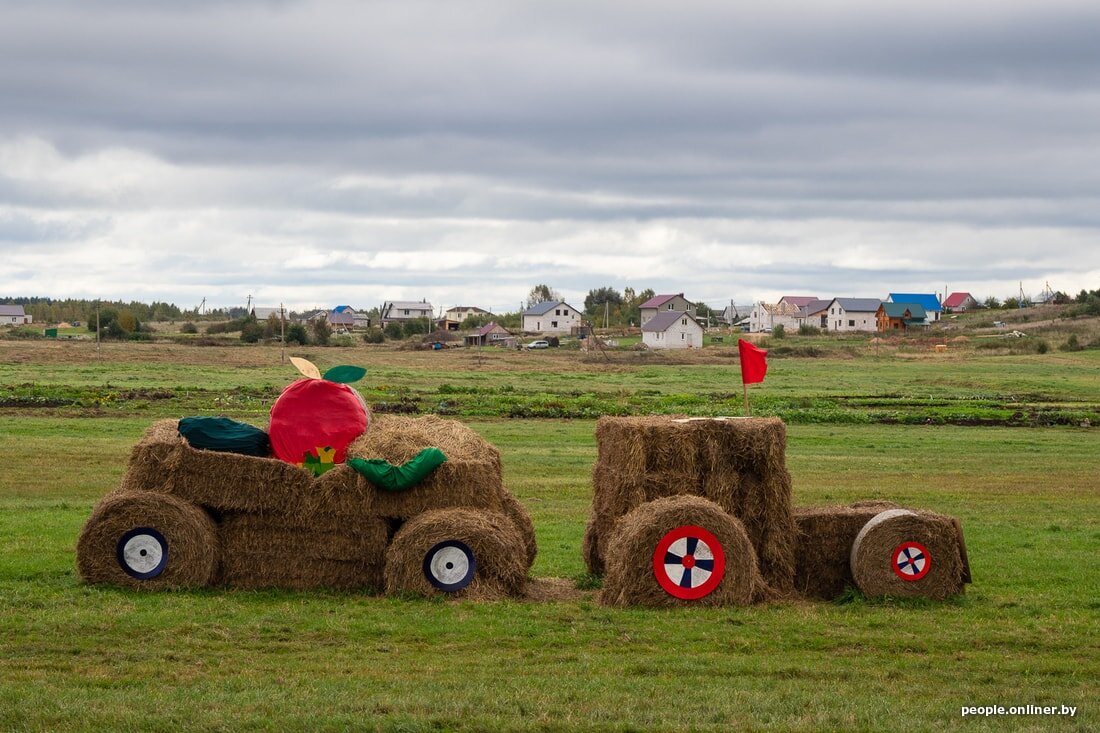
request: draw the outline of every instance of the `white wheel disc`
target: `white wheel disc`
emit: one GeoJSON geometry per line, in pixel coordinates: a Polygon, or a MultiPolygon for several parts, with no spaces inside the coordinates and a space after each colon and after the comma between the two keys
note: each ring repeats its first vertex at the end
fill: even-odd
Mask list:
{"type": "Polygon", "coordinates": [[[168,542],[161,533],[151,528],[136,528],[124,534],[117,545],[117,559],[121,568],[128,574],[137,579],[149,579],[160,575],[166,565],[168,556],[168,542]]]}
{"type": "Polygon", "coordinates": [[[427,579],[435,588],[447,592],[455,592],[469,585],[475,575],[476,563],[472,551],[466,544],[456,540],[449,540],[437,544],[429,550],[425,557],[423,570],[427,579]]]}

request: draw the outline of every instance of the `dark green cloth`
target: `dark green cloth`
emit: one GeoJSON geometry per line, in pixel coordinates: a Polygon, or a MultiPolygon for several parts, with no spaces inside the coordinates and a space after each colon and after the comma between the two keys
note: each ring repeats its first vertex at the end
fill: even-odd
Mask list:
{"type": "Polygon", "coordinates": [[[181,436],[194,448],[253,456],[266,457],[271,456],[271,448],[268,433],[251,425],[222,417],[200,417],[185,417],[179,421],[178,429],[181,436]]]}
{"type": "Polygon", "coordinates": [[[362,475],[377,488],[391,492],[405,491],[415,486],[425,479],[428,475],[447,460],[445,454],[438,448],[430,447],[422,450],[402,466],[396,466],[383,459],[370,459],[352,458],[347,461],[348,465],[362,475]]]}

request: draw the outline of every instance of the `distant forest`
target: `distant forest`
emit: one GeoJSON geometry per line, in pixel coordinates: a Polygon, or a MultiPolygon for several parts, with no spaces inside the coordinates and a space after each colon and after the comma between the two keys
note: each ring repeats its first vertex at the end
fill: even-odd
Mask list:
{"type": "MultiPolygon", "coordinates": [[[[79,299],[56,299],[45,297],[2,297],[0,305],[23,305],[26,313],[32,316],[35,324],[94,320],[97,303],[102,310],[129,311],[139,322],[160,321],[170,321],[199,318],[195,309],[183,310],[174,304],[155,301],[151,303],[79,299]]],[[[224,320],[243,316],[246,310],[238,308],[208,310],[201,318],[205,320],[224,320]]]]}

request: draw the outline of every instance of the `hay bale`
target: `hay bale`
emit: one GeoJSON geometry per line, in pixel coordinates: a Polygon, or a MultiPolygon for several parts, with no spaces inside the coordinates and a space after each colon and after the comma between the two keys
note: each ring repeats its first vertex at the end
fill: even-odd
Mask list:
{"type": "Polygon", "coordinates": [[[231,514],[224,517],[218,528],[223,556],[223,585],[242,588],[281,588],[296,589],[321,588],[381,590],[383,558],[389,538],[389,528],[381,518],[361,516],[326,525],[308,513],[295,518],[279,515],[231,514]]]}
{"type": "Polygon", "coordinates": [[[84,525],[77,543],[77,566],[80,577],[87,583],[107,583],[135,588],[155,590],[169,588],[206,586],[212,583],[218,570],[220,555],[216,529],[212,520],[202,509],[171,495],[148,492],[119,492],[108,495],[98,503],[84,525]],[[130,574],[139,571],[158,573],[143,579],[130,574]],[[142,562],[154,563],[159,557],[164,562],[160,565],[141,566],[142,562]],[[140,559],[133,555],[140,552],[140,559]]]}
{"type": "Polygon", "coordinates": [[[847,587],[856,585],[851,573],[850,555],[853,542],[860,530],[870,519],[883,510],[898,507],[890,501],[857,502],[848,506],[800,507],[794,509],[794,517],[797,527],[797,545],[794,590],[807,597],[830,600],[840,596],[847,587]]]}
{"type": "Polygon", "coordinates": [[[144,490],[168,493],[218,511],[274,511],[286,513],[296,513],[302,498],[310,492],[311,474],[303,469],[273,458],[262,458],[193,448],[178,434],[178,421],[165,420],[152,424],[132,451],[127,473],[122,482],[122,489],[127,491],[144,490]]]}
{"type": "MultiPolygon", "coordinates": [[[[405,463],[426,447],[439,447],[447,457],[447,461],[434,471],[419,485],[406,491],[393,493],[377,490],[366,479],[353,472],[350,477],[345,470],[329,481],[343,479],[343,485],[336,487],[341,493],[352,489],[369,502],[370,511],[379,516],[402,519],[408,519],[429,510],[451,507],[471,507],[502,511],[502,466],[499,451],[471,429],[459,422],[432,416],[411,417],[392,415],[378,416],[367,432],[349,446],[348,456],[367,459],[380,458],[397,465],[405,463]]],[[[336,486],[327,482],[322,488],[336,486]]]]}
{"type": "Polygon", "coordinates": [[[606,572],[600,602],[605,605],[620,606],[638,605],[656,607],[691,605],[723,606],[750,604],[758,593],[764,592],[764,585],[758,571],[755,551],[740,521],[712,502],[692,495],[659,499],[642,505],[618,520],[609,539],[605,556],[606,572]],[[725,556],[725,568],[720,581],[710,593],[696,600],[685,600],[673,596],[659,584],[654,566],[654,553],[662,539],[671,531],[686,525],[702,527],[715,537],[725,556]]]}
{"type": "Polygon", "coordinates": [[[785,465],[786,430],[778,418],[719,419],[687,419],[663,417],[601,418],[597,424],[598,458],[593,470],[594,500],[586,538],[586,563],[591,573],[606,566],[606,544],[616,521],[646,501],[678,495],[693,495],[707,498],[741,521],[757,554],[760,570],[768,584],[781,592],[792,589],[795,563],[795,528],[791,507],[791,481],[785,465]]]}
{"type": "Polygon", "coordinates": [[[511,520],[502,513],[459,508],[451,508],[427,512],[410,520],[398,531],[386,553],[384,576],[386,593],[412,593],[424,595],[447,595],[454,598],[491,600],[522,596],[527,571],[525,542],[511,520]],[[432,548],[447,540],[459,540],[472,550],[476,569],[471,583],[460,590],[444,594],[429,582],[424,571],[425,557],[432,548]]]}
{"type": "Polygon", "coordinates": [[[964,566],[961,555],[958,533],[952,518],[928,512],[918,512],[902,509],[888,509],[877,514],[864,525],[854,540],[850,554],[852,575],[859,589],[867,596],[921,597],[940,600],[963,593],[964,587],[964,566]],[[907,545],[915,559],[903,563],[900,571],[895,569],[895,558],[907,545]]]}
{"type": "Polygon", "coordinates": [[[537,555],[537,540],[532,519],[526,510],[514,495],[506,489],[502,488],[502,512],[513,522],[523,539],[526,552],[526,566],[529,571],[537,555]]]}
{"type": "Polygon", "coordinates": [[[600,546],[601,526],[600,515],[592,512],[587,522],[583,539],[582,552],[584,561],[589,573],[595,575],[604,575],[603,552],[600,546]]]}

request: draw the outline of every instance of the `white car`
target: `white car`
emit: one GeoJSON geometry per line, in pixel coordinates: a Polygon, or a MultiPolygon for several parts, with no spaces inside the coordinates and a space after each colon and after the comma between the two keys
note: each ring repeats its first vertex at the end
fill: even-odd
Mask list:
{"type": "Polygon", "coordinates": [[[545,349],[550,347],[549,342],[545,340],[536,340],[525,345],[525,349],[545,349]]]}

